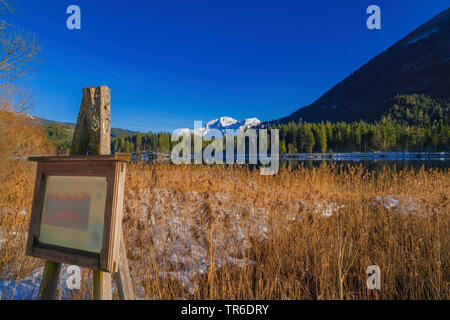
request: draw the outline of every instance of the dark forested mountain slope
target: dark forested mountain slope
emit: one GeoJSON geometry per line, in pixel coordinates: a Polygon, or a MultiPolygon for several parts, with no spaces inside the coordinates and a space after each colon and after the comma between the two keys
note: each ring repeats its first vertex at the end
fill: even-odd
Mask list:
{"type": "Polygon", "coordinates": [[[423,94],[433,98],[448,100],[450,96],[450,8],[443,12],[415,30],[407,36],[357,70],[310,105],[300,109],[289,116],[273,122],[286,123],[293,121],[297,122],[301,118],[306,121],[315,122],[324,120],[337,121],[357,121],[361,119],[368,121],[378,120],[392,105],[392,100],[396,95],[423,94]]]}

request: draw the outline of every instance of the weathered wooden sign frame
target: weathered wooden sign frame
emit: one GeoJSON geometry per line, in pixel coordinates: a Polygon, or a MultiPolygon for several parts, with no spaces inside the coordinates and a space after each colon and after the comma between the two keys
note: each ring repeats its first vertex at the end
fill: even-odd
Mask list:
{"type": "MultiPolygon", "coordinates": [[[[101,160],[111,159],[111,136],[110,117],[111,119],[111,90],[106,86],[88,87],[83,89],[83,95],[70,151],[71,160],[82,161],[91,149],[91,155],[100,156],[108,156],[101,160]]],[[[108,272],[93,268],[92,273],[92,298],[95,300],[112,300],[112,291],[111,282],[113,273],[117,286],[119,298],[123,300],[134,300],[134,295],[127,257],[127,252],[124,239],[121,221],[117,221],[117,225],[114,226],[114,230],[120,229],[119,233],[120,237],[119,244],[114,243],[114,248],[119,250],[118,265],[118,272],[114,273],[108,272]]],[[[54,257],[46,261],[38,296],[38,300],[51,300],[56,298],[56,295],[62,263],[55,260],[59,257],[54,257]]],[[[124,159],[117,155],[113,156],[116,162],[124,159]]],[[[31,246],[31,250],[35,251],[34,242],[31,246]]]]}
{"type": "Polygon", "coordinates": [[[123,198],[125,180],[126,162],[130,162],[130,156],[125,154],[117,154],[119,155],[87,156],[30,157],[29,160],[38,162],[33,203],[30,221],[26,251],[27,255],[56,262],[74,264],[95,270],[99,270],[111,273],[118,271],[119,248],[120,248],[123,198]],[[47,177],[106,177],[106,197],[103,226],[103,232],[101,240],[101,249],[99,253],[90,252],[51,244],[39,243],[39,235],[43,214],[44,196],[46,188],[47,177]]]}

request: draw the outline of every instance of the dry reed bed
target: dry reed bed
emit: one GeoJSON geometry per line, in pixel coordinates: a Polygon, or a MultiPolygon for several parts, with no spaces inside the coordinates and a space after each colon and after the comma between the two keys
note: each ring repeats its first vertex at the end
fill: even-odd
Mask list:
{"type": "MultiPolygon", "coordinates": [[[[129,165],[124,208],[124,227],[136,295],[146,299],[417,299],[449,299],[450,287],[450,216],[448,198],[450,187],[450,173],[437,170],[368,172],[362,167],[343,168],[331,165],[310,170],[305,168],[296,170],[282,169],[278,175],[271,177],[258,175],[260,171],[239,167],[175,166],[166,164],[148,165],[129,165]],[[368,290],[366,268],[370,265],[379,265],[382,273],[382,290],[368,290]]],[[[43,264],[39,260],[23,257],[24,237],[31,201],[34,165],[22,163],[16,167],[17,172],[2,181],[0,199],[3,212],[0,218],[4,241],[0,253],[0,277],[22,278],[43,264]]],[[[89,271],[83,270],[82,290],[67,291],[63,280],[59,295],[66,298],[79,299],[89,298],[89,271]]]]}

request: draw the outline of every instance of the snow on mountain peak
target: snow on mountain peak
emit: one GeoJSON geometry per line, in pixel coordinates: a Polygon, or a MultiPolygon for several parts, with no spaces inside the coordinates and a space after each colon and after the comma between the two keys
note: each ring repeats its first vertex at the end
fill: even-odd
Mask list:
{"type": "Polygon", "coordinates": [[[245,126],[250,127],[255,127],[260,125],[261,123],[261,121],[259,119],[255,118],[250,118],[245,120],[245,126]]]}
{"type": "Polygon", "coordinates": [[[212,128],[222,128],[229,127],[236,124],[238,122],[237,120],[230,117],[220,117],[220,118],[209,121],[206,126],[207,129],[212,128]]]}
{"type": "Polygon", "coordinates": [[[262,123],[259,119],[255,118],[251,118],[239,121],[233,118],[225,116],[209,121],[203,131],[203,135],[206,135],[211,129],[215,129],[221,131],[225,135],[227,130],[232,130],[240,132],[245,130],[249,128],[253,128],[258,126],[262,123]]]}
{"type": "Polygon", "coordinates": [[[192,130],[187,129],[179,129],[177,130],[181,135],[187,132],[186,130],[189,130],[190,133],[199,136],[204,136],[208,134],[212,130],[218,130],[224,135],[226,135],[226,130],[233,130],[235,133],[232,135],[238,134],[238,133],[247,129],[252,128],[258,127],[261,123],[260,119],[255,118],[251,118],[239,121],[233,118],[224,116],[207,122],[206,126],[192,130]]]}

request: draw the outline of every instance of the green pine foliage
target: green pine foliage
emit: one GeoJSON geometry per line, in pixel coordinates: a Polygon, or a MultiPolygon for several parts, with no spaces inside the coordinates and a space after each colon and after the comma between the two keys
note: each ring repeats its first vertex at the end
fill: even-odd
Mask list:
{"type": "Polygon", "coordinates": [[[58,154],[64,155],[69,153],[74,132],[74,128],[68,125],[63,124],[59,123],[52,123],[50,124],[44,125],[45,132],[47,133],[49,141],[54,145],[57,149],[58,154]]]}
{"type": "Polygon", "coordinates": [[[393,100],[393,104],[388,113],[383,116],[383,119],[387,119],[399,123],[413,126],[430,127],[434,125],[444,124],[448,126],[450,123],[450,100],[446,99],[433,99],[425,95],[412,94],[414,95],[398,95],[393,100]]]}
{"type": "Polygon", "coordinates": [[[152,132],[144,133],[139,132],[132,135],[124,135],[117,137],[111,139],[112,147],[113,152],[124,152],[128,153],[143,152],[152,152],[169,153],[173,146],[171,140],[171,134],[167,132],[153,133],[152,132]]]}
{"type": "MultiPolygon", "coordinates": [[[[372,123],[363,121],[355,122],[330,122],[308,123],[301,120],[297,123],[293,122],[269,127],[270,130],[276,128],[280,130],[280,153],[304,153],[392,151],[448,151],[450,146],[450,122],[449,101],[444,99],[433,99],[424,95],[415,94],[396,96],[392,101],[392,105],[379,121],[372,123]]],[[[113,152],[124,152],[128,153],[149,152],[169,153],[178,142],[172,142],[170,132],[146,133],[137,132],[133,134],[125,134],[111,139],[113,152]]],[[[73,134],[73,128],[64,124],[55,123],[44,126],[51,142],[58,147],[61,153],[68,153],[73,134]]],[[[209,142],[203,142],[203,149],[207,146],[209,142]]]]}
{"type": "Polygon", "coordinates": [[[308,123],[301,120],[297,123],[291,122],[287,124],[270,127],[280,129],[281,145],[288,146],[287,153],[301,153],[350,152],[391,151],[448,151],[450,144],[450,122],[449,101],[445,99],[433,99],[424,95],[414,94],[412,95],[400,95],[395,97],[389,110],[380,121],[373,123],[362,121],[349,123],[345,122],[330,123],[332,122],[308,123]]]}
{"type": "Polygon", "coordinates": [[[450,145],[450,126],[441,124],[435,124],[430,127],[413,126],[401,124],[386,119],[378,123],[372,124],[363,121],[351,123],[340,122],[334,123],[327,122],[315,123],[309,123],[301,122],[297,124],[293,123],[286,125],[282,125],[272,128],[279,128],[281,144],[290,146],[288,153],[308,153],[315,152],[319,153],[330,152],[359,152],[382,151],[441,151],[448,150],[450,145]],[[293,135],[294,131],[298,132],[298,137],[294,142],[293,135]]]}

